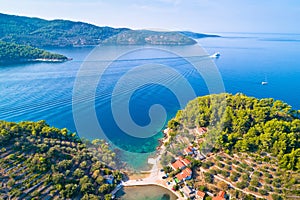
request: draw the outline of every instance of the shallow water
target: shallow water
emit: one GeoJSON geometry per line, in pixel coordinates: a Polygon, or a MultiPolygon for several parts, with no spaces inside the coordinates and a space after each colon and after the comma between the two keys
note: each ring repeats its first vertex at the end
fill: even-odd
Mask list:
{"type": "Polygon", "coordinates": [[[126,187],[119,191],[116,195],[117,198],[118,196],[118,199],[125,200],[176,200],[177,198],[172,192],[162,187],[153,185],[149,185],[151,186],[140,186],[126,187]]]}

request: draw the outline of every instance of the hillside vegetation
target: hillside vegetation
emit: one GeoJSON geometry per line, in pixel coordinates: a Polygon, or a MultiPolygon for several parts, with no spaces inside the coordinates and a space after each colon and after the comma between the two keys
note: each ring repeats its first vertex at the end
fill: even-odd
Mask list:
{"type": "Polygon", "coordinates": [[[195,44],[195,41],[184,34],[180,34],[179,32],[161,32],[141,30],[132,30],[125,28],[99,27],[91,24],[80,22],[76,22],[65,20],[52,20],[50,21],[42,19],[17,16],[2,14],[0,12],[0,40],[8,42],[13,42],[19,44],[30,45],[36,47],[54,47],[77,46],[107,44],[112,44],[116,45],[121,44],[132,44],[136,45],[147,44],[151,44],[155,45],[159,44],[170,45],[186,45],[195,44]],[[121,36],[115,36],[119,34],[121,36]],[[104,41],[108,39],[105,43],[104,41]]]}
{"type": "Polygon", "coordinates": [[[215,151],[221,150],[229,154],[240,152],[248,152],[265,153],[269,154],[273,157],[276,157],[281,168],[289,170],[300,171],[300,126],[299,111],[292,110],[291,106],[281,101],[270,98],[262,99],[258,99],[240,94],[233,95],[229,94],[215,95],[200,97],[190,102],[185,109],[178,112],[175,118],[169,123],[169,127],[173,129],[181,125],[188,128],[196,127],[210,126],[209,134],[216,137],[216,144],[213,146],[215,151]],[[215,117],[219,113],[220,118],[215,117]]]}
{"type": "Polygon", "coordinates": [[[4,41],[17,43],[18,44],[27,44],[36,47],[54,47],[65,46],[88,45],[96,45],[107,38],[119,33],[122,31],[129,29],[117,28],[117,29],[109,27],[98,27],[94,25],[89,24],[80,22],[75,22],[64,20],[55,20],[49,21],[37,18],[33,18],[9,15],[4,14],[0,14],[0,39],[4,41]]]}
{"type": "Polygon", "coordinates": [[[128,45],[132,44],[137,45],[144,45],[148,44],[153,45],[191,45],[197,43],[194,40],[178,32],[159,32],[144,30],[131,30],[127,31],[123,31],[122,33],[116,35],[109,38],[102,43],[107,44],[113,44],[128,45]]]}
{"type": "Polygon", "coordinates": [[[14,43],[10,43],[4,42],[0,40],[0,64],[18,63],[25,62],[45,61],[54,62],[62,62],[67,60],[69,59],[65,56],[59,54],[51,53],[47,51],[29,46],[27,45],[19,45],[14,43]]]}
{"type": "Polygon", "coordinates": [[[115,153],[110,150],[108,144],[101,140],[95,140],[92,142],[83,143],[77,137],[75,133],[71,133],[66,129],[60,129],[47,125],[45,121],[33,122],[24,122],[16,123],[0,121],[0,177],[1,181],[0,186],[0,199],[64,199],[68,198],[85,199],[111,199],[110,193],[116,186],[122,178],[122,174],[118,171],[111,168],[115,165],[115,153]]]}

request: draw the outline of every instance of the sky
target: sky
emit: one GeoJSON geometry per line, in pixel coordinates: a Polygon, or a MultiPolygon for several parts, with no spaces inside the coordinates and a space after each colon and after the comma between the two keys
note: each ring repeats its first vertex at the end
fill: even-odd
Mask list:
{"type": "Polygon", "coordinates": [[[0,13],[37,17],[47,19],[66,19],[86,22],[101,26],[126,27],[134,29],[185,30],[208,33],[229,32],[289,33],[300,33],[300,0],[38,0],[0,0],[0,13]]]}

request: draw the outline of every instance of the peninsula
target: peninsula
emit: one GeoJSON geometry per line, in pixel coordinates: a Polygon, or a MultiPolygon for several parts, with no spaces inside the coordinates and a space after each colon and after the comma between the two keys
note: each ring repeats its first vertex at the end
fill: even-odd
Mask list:
{"type": "Polygon", "coordinates": [[[51,63],[63,62],[69,60],[67,57],[59,54],[53,53],[37,48],[32,47],[27,45],[19,45],[14,43],[4,42],[0,40],[0,65],[14,64],[18,63],[39,62],[53,62],[51,63]]]}

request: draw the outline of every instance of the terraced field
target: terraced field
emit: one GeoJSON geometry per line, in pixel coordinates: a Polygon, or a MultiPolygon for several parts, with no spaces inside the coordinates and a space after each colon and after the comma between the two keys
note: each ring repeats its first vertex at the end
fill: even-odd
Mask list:
{"type": "Polygon", "coordinates": [[[49,127],[44,121],[36,122],[29,122],[13,123],[0,121],[0,142],[1,146],[0,155],[0,199],[66,199],[70,198],[85,199],[108,199],[111,197],[110,193],[120,181],[123,175],[118,171],[113,169],[115,153],[110,150],[108,144],[101,140],[96,140],[92,142],[83,143],[77,138],[75,134],[69,132],[65,129],[58,129],[53,127],[49,127]]]}

